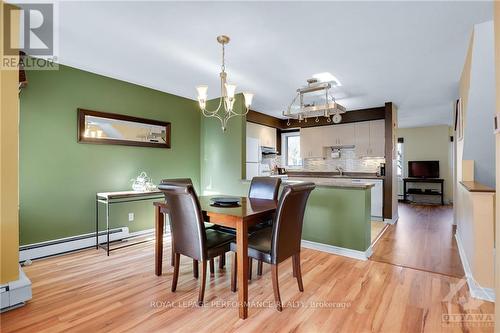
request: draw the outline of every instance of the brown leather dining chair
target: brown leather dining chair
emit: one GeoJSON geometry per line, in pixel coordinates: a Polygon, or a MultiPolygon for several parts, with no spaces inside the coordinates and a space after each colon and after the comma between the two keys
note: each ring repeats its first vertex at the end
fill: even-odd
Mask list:
{"type": "MultiPolygon", "coordinates": [[[[303,292],[303,287],[300,264],[301,238],[304,214],[308,198],[311,192],[315,187],[314,183],[300,183],[302,184],[289,185],[285,186],[282,192],[274,219],[272,228],[266,228],[253,233],[248,240],[248,257],[256,259],[265,262],[271,265],[272,269],[271,275],[275,300],[278,311],[282,311],[278,280],[278,264],[291,257],[292,257],[293,276],[297,279],[299,291],[303,292]]],[[[231,272],[231,290],[236,292],[236,248],[236,242],[231,242],[231,251],[233,251],[233,260],[231,272]]]]}
{"type": "MultiPolygon", "coordinates": [[[[174,179],[163,179],[160,184],[168,184],[189,185],[193,186],[192,180],[189,178],[178,178],[174,179]]],[[[172,246],[171,247],[171,266],[174,266],[174,261],[175,254],[173,248],[174,240],[172,236],[172,231],[170,227],[171,242],[172,246]]],[[[198,279],[198,261],[193,258],[193,276],[198,279]]],[[[225,263],[225,256],[220,256],[219,267],[222,269],[225,263]]],[[[212,276],[214,273],[214,261],[212,258],[210,261],[210,272],[212,276]]],[[[205,223],[205,228],[213,228],[213,225],[209,223],[205,223]]]]}
{"type": "Polygon", "coordinates": [[[179,272],[180,258],[181,254],[201,262],[201,279],[198,300],[198,304],[202,306],[206,282],[207,261],[218,256],[223,255],[230,250],[230,242],[236,239],[233,235],[212,229],[205,229],[203,213],[197,196],[192,185],[188,184],[184,184],[164,182],[157,187],[164,193],[167,203],[167,210],[170,219],[172,234],[175,241],[173,245],[174,257],[174,271],[171,290],[175,292],[176,290],[179,272]]]}
{"type": "Polygon", "coordinates": [[[277,200],[279,191],[279,188],[281,184],[281,178],[277,177],[253,177],[250,185],[248,197],[253,198],[265,199],[272,200],[277,200]]]}
{"type": "MultiPolygon", "coordinates": [[[[253,198],[273,200],[277,200],[280,186],[282,181],[280,177],[253,177],[250,185],[248,197],[253,198]]],[[[251,234],[252,233],[264,228],[272,226],[272,220],[266,220],[268,221],[263,221],[249,230],[251,234]]],[[[263,262],[258,259],[257,275],[262,275],[263,266],[263,262]]],[[[249,262],[249,279],[253,278],[252,277],[252,260],[250,257],[249,262]]]]}
{"type": "MultiPolygon", "coordinates": [[[[280,186],[282,181],[280,177],[253,177],[251,181],[248,196],[250,198],[272,200],[277,200],[280,186]]],[[[255,232],[264,228],[272,227],[272,219],[270,220],[265,220],[254,226],[250,227],[249,232],[251,234],[255,232]]],[[[235,230],[233,228],[223,227],[217,227],[219,230],[233,234],[235,234],[235,230]]],[[[252,258],[249,258],[249,264],[248,277],[251,281],[252,277],[252,258]]],[[[262,275],[263,263],[260,259],[258,262],[257,273],[258,275],[262,275]]]]}

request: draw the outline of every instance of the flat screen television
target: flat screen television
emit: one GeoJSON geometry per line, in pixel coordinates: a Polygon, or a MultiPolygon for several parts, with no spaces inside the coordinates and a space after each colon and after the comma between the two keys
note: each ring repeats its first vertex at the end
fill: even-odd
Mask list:
{"type": "Polygon", "coordinates": [[[414,178],[439,178],[439,161],[408,161],[408,176],[414,178]]]}

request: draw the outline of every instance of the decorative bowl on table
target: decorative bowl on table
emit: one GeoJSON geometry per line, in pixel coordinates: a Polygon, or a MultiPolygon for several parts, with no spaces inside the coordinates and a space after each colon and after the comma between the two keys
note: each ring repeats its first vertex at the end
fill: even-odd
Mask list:
{"type": "Polygon", "coordinates": [[[210,199],[211,203],[212,206],[221,207],[236,207],[240,206],[240,200],[242,200],[238,197],[230,197],[227,196],[223,197],[214,197],[210,199]]]}

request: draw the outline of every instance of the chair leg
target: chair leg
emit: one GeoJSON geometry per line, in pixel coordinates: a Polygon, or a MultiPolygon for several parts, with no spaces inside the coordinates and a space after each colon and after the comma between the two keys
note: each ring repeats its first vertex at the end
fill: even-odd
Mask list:
{"type": "Polygon", "coordinates": [[[236,292],[237,286],[237,258],[236,253],[232,253],[231,273],[231,290],[232,292],[236,292]]]}
{"type": "Polygon", "coordinates": [[[210,268],[210,275],[211,277],[214,276],[215,268],[214,260],[213,258],[209,260],[210,268]]]}
{"type": "Polygon", "coordinates": [[[296,269],[297,265],[296,262],[296,258],[294,254],[292,257],[292,267],[293,277],[295,278],[297,277],[297,273],[296,269]]]}
{"type": "Polygon", "coordinates": [[[263,262],[262,260],[258,260],[257,273],[257,275],[262,276],[263,268],[263,262]]]}
{"type": "Polygon", "coordinates": [[[193,276],[196,280],[198,277],[198,261],[194,259],[193,260],[193,276]]]}
{"type": "Polygon", "coordinates": [[[296,272],[296,276],[298,285],[299,291],[303,292],[303,285],[301,273],[300,260],[300,253],[297,253],[297,254],[293,256],[294,266],[294,271],[296,272]]]}
{"type": "Polygon", "coordinates": [[[275,265],[271,265],[272,270],[271,271],[272,282],[274,295],[277,310],[281,312],[282,310],[282,306],[280,296],[278,280],[278,266],[277,264],[275,265]]]}
{"type": "Polygon", "coordinates": [[[203,305],[204,295],[206,284],[206,278],[207,266],[207,262],[206,260],[202,260],[202,264],[201,277],[199,293],[198,301],[198,305],[201,306],[203,305]]]}
{"type": "Polygon", "coordinates": [[[175,257],[174,246],[174,242],[172,237],[171,239],[171,266],[174,266],[175,262],[175,257]]]}
{"type": "Polygon", "coordinates": [[[252,265],[253,259],[249,257],[248,260],[248,280],[251,280],[252,278],[252,265]]]}
{"type": "Polygon", "coordinates": [[[219,266],[219,270],[222,270],[224,268],[225,264],[225,253],[224,255],[220,255],[219,258],[219,262],[218,260],[219,266]]]}
{"type": "Polygon", "coordinates": [[[177,284],[179,272],[180,258],[180,254],[176,253],[175,252],[174,259],[174,271],[173,275],[171,291],[174,292],[176,291],[177,284]]]}

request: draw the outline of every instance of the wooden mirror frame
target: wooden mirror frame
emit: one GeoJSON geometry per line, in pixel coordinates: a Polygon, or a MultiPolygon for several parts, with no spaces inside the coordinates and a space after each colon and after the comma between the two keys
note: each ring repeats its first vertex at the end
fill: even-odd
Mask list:
{"type": "Polygon", "coordinates": [[[78,143],[102,144],[111,145],[134,146],[144,147],[163,148],[171,149],[171,123],[155,120],[136,117],[119,114],[88,110],[80,108],[77,109],[78,119],[78,125],[77,127],[78,131],[77,135],[78,143]],[[114,139],[91,138],[84,136],[85,128],[85,116],[91,116],[119,120],[134,122],[143,124],[161,126],[165,127],[166,133],[166,143],[143,142],[126,140],[114,139]]]}

